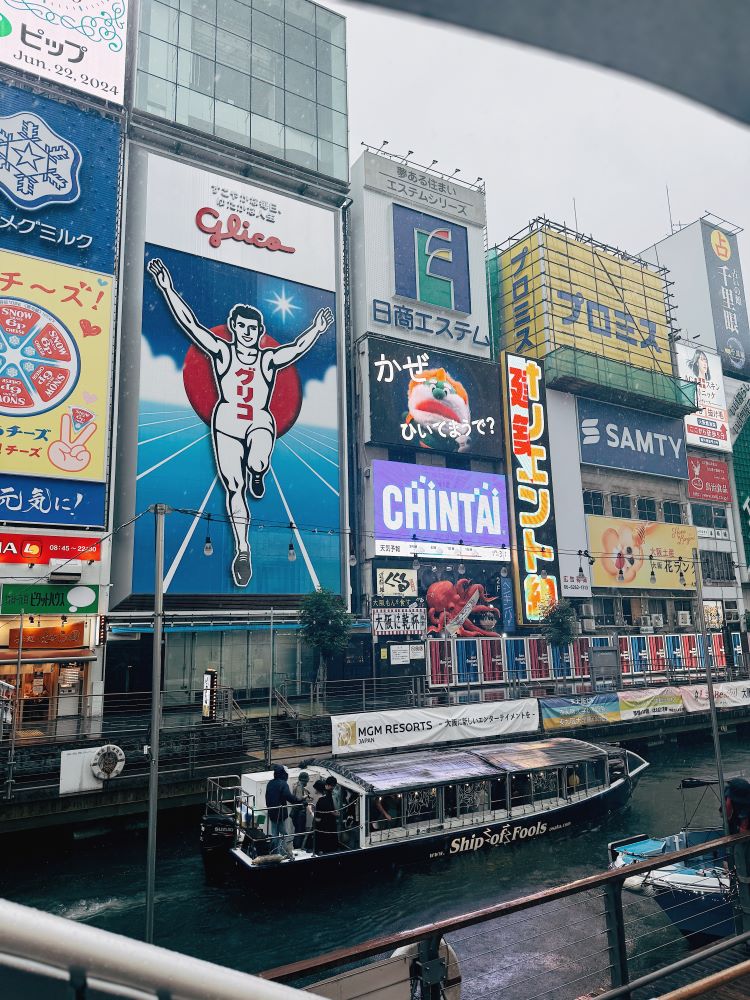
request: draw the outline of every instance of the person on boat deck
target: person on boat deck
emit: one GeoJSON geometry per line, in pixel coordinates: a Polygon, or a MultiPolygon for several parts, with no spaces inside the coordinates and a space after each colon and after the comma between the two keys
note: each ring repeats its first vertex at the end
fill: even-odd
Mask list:
{"type": "Polygon", "coordinates": [[[333,795],[338,780],[333,776],[329,776],[325,781],[325,791],[322,797],[318,800],[315,811],[314,823],[315,831],[315,853],[320,854],[336,852],[339,848],[338,839],[337,811],[333,795]]]}
{"type": "Polygon", "coordinates": [[[306,832],[312,828],[312,806],[313,800],[312,793],[309,783],[309,774],[305,771],[301,771],[291,793],[303,802],[304,806],[293,806],[291,812],[295,835],[293,844],[296,849],[301,848],[306,840],[306,832]]]}
{"type": "Polygon", "coordinates": [[[267,783],[265,795],[269,818],[269,826],[274,853],[284,853],[284,840],[286,832],[285,828],[287,816],[286,805],[302,804],[302,800],[295,797],[290,790],[288,783],[288,772],[280,765],[275,765],[274,770],[274,778],[267,783]]]}

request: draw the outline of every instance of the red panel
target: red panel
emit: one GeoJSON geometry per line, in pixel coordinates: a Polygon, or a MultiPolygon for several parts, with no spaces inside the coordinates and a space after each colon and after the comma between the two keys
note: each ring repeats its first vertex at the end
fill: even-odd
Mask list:
{"type": "Polygon", "coordinates": [[[725,668],[727,665],[727,660],[723,633],[714,633],[711,637],[714,657],[713,658],[714,666],[718,668],[725,668]]]}
{"type": "Polygon", "coordinates": [[[660,635],[647,636],[648,645],[650,671],[662,671],[666,670],[666,657],[664,637],[660,635]]]}
{"type": "Polygon", "coordinates": [[[683,664],[685,668],[693,671],[698,669],[700,666],[697,643],[697,637],[693,634],[681,635],[681,642],[683,654],[683,664]]]}
{"type": "Polygon", "coordinates": [[[573,641],[573,661],[574,675],[577,677],[583,677],[588,675],[588,653],[590,641],[588,637],[581,637],[573,641]]]}
{"type": "Polygon", "coordinates": [[[531,639],[528,641],[530,665],[530,672],[529,676],[533,679],[541,679],[550,677],[550,660],[546,640],[542,639],[531,639]]]}
{"type": "Polygon", "coordinates": [[[433,685],[447,685],[449,682],[449,669],[445,654],[447,644],[441,640],[429,642],[430,658],[430,680],[433,685]]]}
{"type": "Polygon", "coordinates": [[[622,673],[625,674],[631,672],[631,660],[630,645],[628,640],[629,636],[619,636],[618,639],[620,651],[620,657],[622,673]]]}
{"type": "Polygon", "coordinates": [[[483,667],[483,676],[485,682],[503,681],[502,639],[481,639],[481,651],[483,667]]]}

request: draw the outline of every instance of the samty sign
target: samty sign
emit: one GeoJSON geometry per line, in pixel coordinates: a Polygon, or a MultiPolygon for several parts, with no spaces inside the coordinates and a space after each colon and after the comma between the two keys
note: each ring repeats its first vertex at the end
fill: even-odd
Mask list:
{"type": "Polygon", "coordinates": [[[431,709],[417,709],[364,713],[332,717],[332,754],[339,755],[358,753],[364,750],[397,749],[465,740],[485,739],[514,733],[535,732],[539,726],[538,704],[536,699],[520,699],[501,703],[465,705],[431,709]]]}

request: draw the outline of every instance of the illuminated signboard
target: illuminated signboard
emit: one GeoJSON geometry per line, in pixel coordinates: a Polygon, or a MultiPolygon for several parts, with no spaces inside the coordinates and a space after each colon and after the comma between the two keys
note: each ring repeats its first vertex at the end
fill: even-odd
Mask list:
{"type": "Polygon", "coordinates": [[[696,383],[698,412],[685,417],[686,439],[687,445],[724,452],[731,452],[728,415],[721,361],[717,355],[700,346],[678,343],[675,346],[679,378],[696,383]]]}
{"type": "Polygon", "coordinates": [[[507,446],[513,514],[514,557],[517,563],[516,575],[518,620],[520,624],[531,624],[541,621],[549,607],[557,602],[560,596],[557,542],[552,485],[543,366],[540,361],[508,354],[504,358],[507,407],[507,446]]]}
{"type": "Polygon", "coordinates": [[[693,552],[698,547],[698,538],[695,526],[659,522],[633,521],[617,518],[588,515],[587,520],[589,549],[596,557],[592,570],[592,586],[619,589],[670,590],[696,590],[693,552]]]}
{"type": "Polygon", "coordinates": [[[708,279],[711,308],[716,341],[724,372],[742,378],[750,378],[750,330],[737,239],[735,234],[713,226],[705,220],[700,220],[708,279]]]}

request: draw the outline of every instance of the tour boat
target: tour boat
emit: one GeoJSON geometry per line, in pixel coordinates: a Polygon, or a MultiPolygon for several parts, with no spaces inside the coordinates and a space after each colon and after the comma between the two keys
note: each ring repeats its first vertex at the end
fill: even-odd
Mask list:
{"type": "MultiPolygon", "coordinates": [[[[708,852],[698,856],[625,879],[623,884],[626,889],[652,896],[665,913],[672,924],[695,945],[734,934],[735,930],[732,877],[723,865],[723,859],[708,852]]],[[[722,827],[697,827],[688,822],[688,811],[685,805],[685,791],[714,789],[718,783],[716,779],[686,778],[678,786],[682,794],[685,826],[676,834],[655,838],[642,834],[609,843],[610,868],[615,869],[699,845],[723,837],[722,827]]],[[[694,817],[701,803],[690,811],[694,817]]]]}
{"type": "Polygon", "coordinates": [[[328,837],[322,854],[323,840],[312,831],[297,834],[296,846],[290,819],[282,841],[271,839],[264,790],[274,775],[271,771],[208,779],[207,801],[201,825],[201,844],[205,860],[229,858],[260,884],[263,874],[271,872],[272,883],[284,872],[301,865],[315,870],[350,865],[371,869],[383,863],[396,865],[487,850],[501,850],[580,826],[589,819],[625,805],[648,762],[630,750],[567,738],[555,738],[520,743],[468,744],[453,748],[429,748],[384,755],[356,755],[311,761],[303,767],[288,767],[289,784],[292,789],[303,769],[309,776],[309,787],[330,776],[336,777],[337,837],[328,837]]]}

